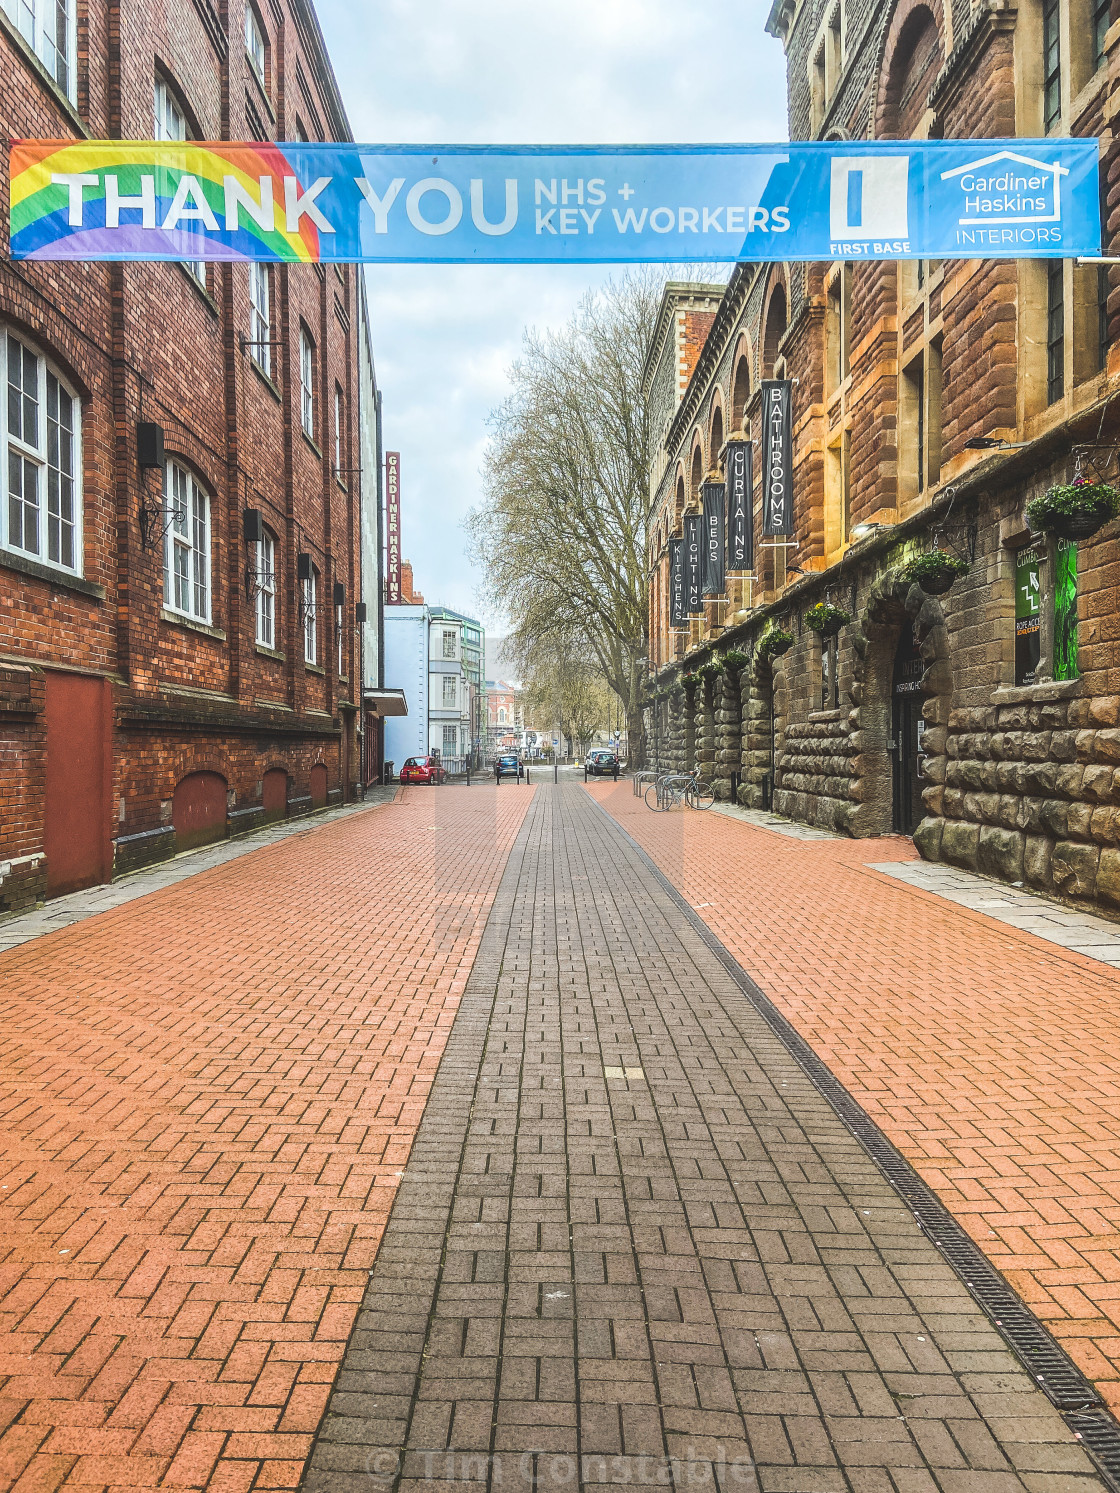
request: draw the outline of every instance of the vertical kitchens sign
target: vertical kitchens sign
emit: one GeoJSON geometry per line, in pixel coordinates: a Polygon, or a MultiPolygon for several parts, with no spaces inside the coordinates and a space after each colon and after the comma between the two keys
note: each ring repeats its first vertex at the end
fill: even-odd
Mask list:
{"type": "Polygon", "coordinates": [[[706,481],[701,488],[703,511],[703,590],[706,595],[721,595],[725,587],[725,533],[724,484],[706,481]]]}
{"type": "Polygon", "coordinates": [[[386,466],[386,517],[387,603],[400,604],[402,600],[401,589],[400,514],[400,453],[387,451],[385,458],[386,466]]]}
{"type": "Polygon", "coordinates": [[[770,537],[793,536],[792,452],[792,383],[788,380],[765,380],[762,386],[763,534],[770,537]]]}
{"type": "Polygon", "coordinates": [[[744,440],[734,440],[728,443],[726,463],[726,505],[728,532],[727,560],[731,571],[751,571],[754,566],[753,543],[753,463],[751,442],[744,440]]]}
{"type": "Polygon", "coordinates": [[[699,513],[685,516],[683,524],[685,610],[687,615],[699,614],[703,611],[701,584],[702,536],[702,517],[699,513]]]}
{"type": "Polygon", "coordinates": [[[668,542],[669,557],[670,627],[684,627],[686,619],[684,604],[684,541],[679,538],[670,538],[668,542]]]}

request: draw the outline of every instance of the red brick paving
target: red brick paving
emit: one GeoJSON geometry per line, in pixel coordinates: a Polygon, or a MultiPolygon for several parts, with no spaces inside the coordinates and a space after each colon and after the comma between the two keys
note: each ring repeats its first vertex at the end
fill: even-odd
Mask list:
{"type": "Polygon", "coordinates": [[[295,1488],[339,1364],[500,875],[534,790],[407,789],[400,801],[266,849],[0,956],[0,1489],[24,1493],[152,1488],[236,1493],[295,1488]]]}
{"type": "Polygon", "coordinates": [[[872,871],[868,863],[914,858],[912,844],[901,839],[796,841],[716,813],[652,813],[625,785],[595,785],[589,790],[643,846],[760,986],[837,1074],[1053,1332],[1113,1407],[1120,1407],[1120,976],[1100,964],[872,871]]]}

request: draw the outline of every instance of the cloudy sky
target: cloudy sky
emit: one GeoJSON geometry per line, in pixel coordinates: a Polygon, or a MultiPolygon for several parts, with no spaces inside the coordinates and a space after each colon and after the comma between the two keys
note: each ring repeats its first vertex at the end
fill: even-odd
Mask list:
{"type": "MultiPolygon", "coordinates": [[[[763,31],[770,0],[375,0],[317,0],[317,8],[355,136],[366,143],[622,143],[767,141],[786,138],[782,48],[763,31]]],[[[464,553],[463,516],[482,497],[479,475],[489,412],[509,392],[505,375],[527,325],[543,327],[565,322],[581,296],[610,273],[610,267],[386,266],[367,270],[378,377],[383,392],[387,448],[401,451],[403,550],[427,599],[479,616],[478,576],[464,553]]],[[[501,627],[501,618],[482,615],[489,628],[501,627]]]]}

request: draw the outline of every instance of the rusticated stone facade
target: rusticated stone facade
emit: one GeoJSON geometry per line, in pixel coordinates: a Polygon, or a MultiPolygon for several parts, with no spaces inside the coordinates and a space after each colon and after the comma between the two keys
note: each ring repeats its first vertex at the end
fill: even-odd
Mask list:
{"type": "MultiPolygon", "coordinates": [[[[735,266],[684,392],[671,389],[656,358],[647,365],[647,394],[659,412],[676,402],[650,471],[651,696],[663,719],[656,766],[702,770],[726,798],[736,760],[738,801],[856,836],[912,832],[921,854],[1022,883],[1079,905],[1120,912],[1120,520],[1075,544],[1031,533],[1024,515],[1029,499],[1079,474],[1120,483],[1120,291],[1114,270],[1066,263],[951,261],[735,266]],[[728,574],[725,592],[678,629],[669,627],[667,543],[700,508],[700,482],[721,472],[727,439],[757,439],[762,379],[794,378],[794,545],[763,545],[755,490],[755,571],[728,574]],[[904,566],[930,548],[948,549],[968,570],[938,596],[903,578],[904,566]],[[823,601],[849,614],[831,645],[810,632],[804,614],[823,601]],[[763,644],[775,628],[794,635],[787,652],[763,644]],[[682,675],[705,678],[682,691],[682,675]]],[[[1043,136],[1042,0],[1007,7],[994,0],[775,0],[767,26],[787,48],[791,138],[1043,136]]],[[[1058,132],[1101,136],[1105,254],[1120,226],[1120,161],[1111,126],[1120,92],[1120,24],[1078,0],[1060,6],[1059,71],[1046,100],[1058,132]]],[[[668,287],[663,318],[670,318],[680,287],[668,287]]]]}

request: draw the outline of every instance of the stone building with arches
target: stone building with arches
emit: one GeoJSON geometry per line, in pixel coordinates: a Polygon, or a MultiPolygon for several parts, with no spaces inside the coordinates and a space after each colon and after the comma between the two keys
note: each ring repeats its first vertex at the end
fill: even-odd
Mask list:
{"type": "MultiPolygon", "coordinates": [[[[359,780],[362,647],[377,646],[361,601],[360,529],[376,512],[376,464],[366,422],[373,416],[372,358],[358,371],[365,323],[356,270],[303,264],[15,264],[0,255],[0,461],[7,485],[0,513],[0,915],[204,842],[352,796],[359,780]]],[[[32,0],[0,10],[3,133],[12,138],[349,139],[351,134],[310,0],[238,0],[234,5],[131,6],[125,24],[115,0],[32,0]]]]}
{"type": "MultiPolygon", "coordinates": [[[[922,854],[1120,914],[1120,521],[1079,542],[1031,533],[1024,512],[1029,499],[1078,474],[1120,482],[1120,283],[1107,267],[1059,261],[737,263],[720,295],[702,286],[709,327],[679,386],[663,347],[688,286],[668,284],[645,375],[657,450],[651,461],[648,743],[656,767],[702,768],[721,796],[854,835],[912,834],[922,854]],[[699,511],[704,480],[722,482],[731,442],[754,443],[754,569],[727,572],[723,589],[671,626],[669,548],[699,511]],[[775,377],[793,380],[794,532],[788,543],[762,536],[758,484],[761,382],[775,377]],[[905,578],[906,565],[931,548],[947,549],[968,569],[941,595],[905,578]],[[819,637],[805,622],[809,608],[822,601],[848,616],[834,636],[819,637]]],[[[1101,137],[1105,255],[1120,224],[1120,164],[1110,128],[1120,88],[1120,25],[1105,0],[817,0],[774,0],[766,27],[786,48],[791,139],[1042,137],[1050,132],[1101,137]]]]}

